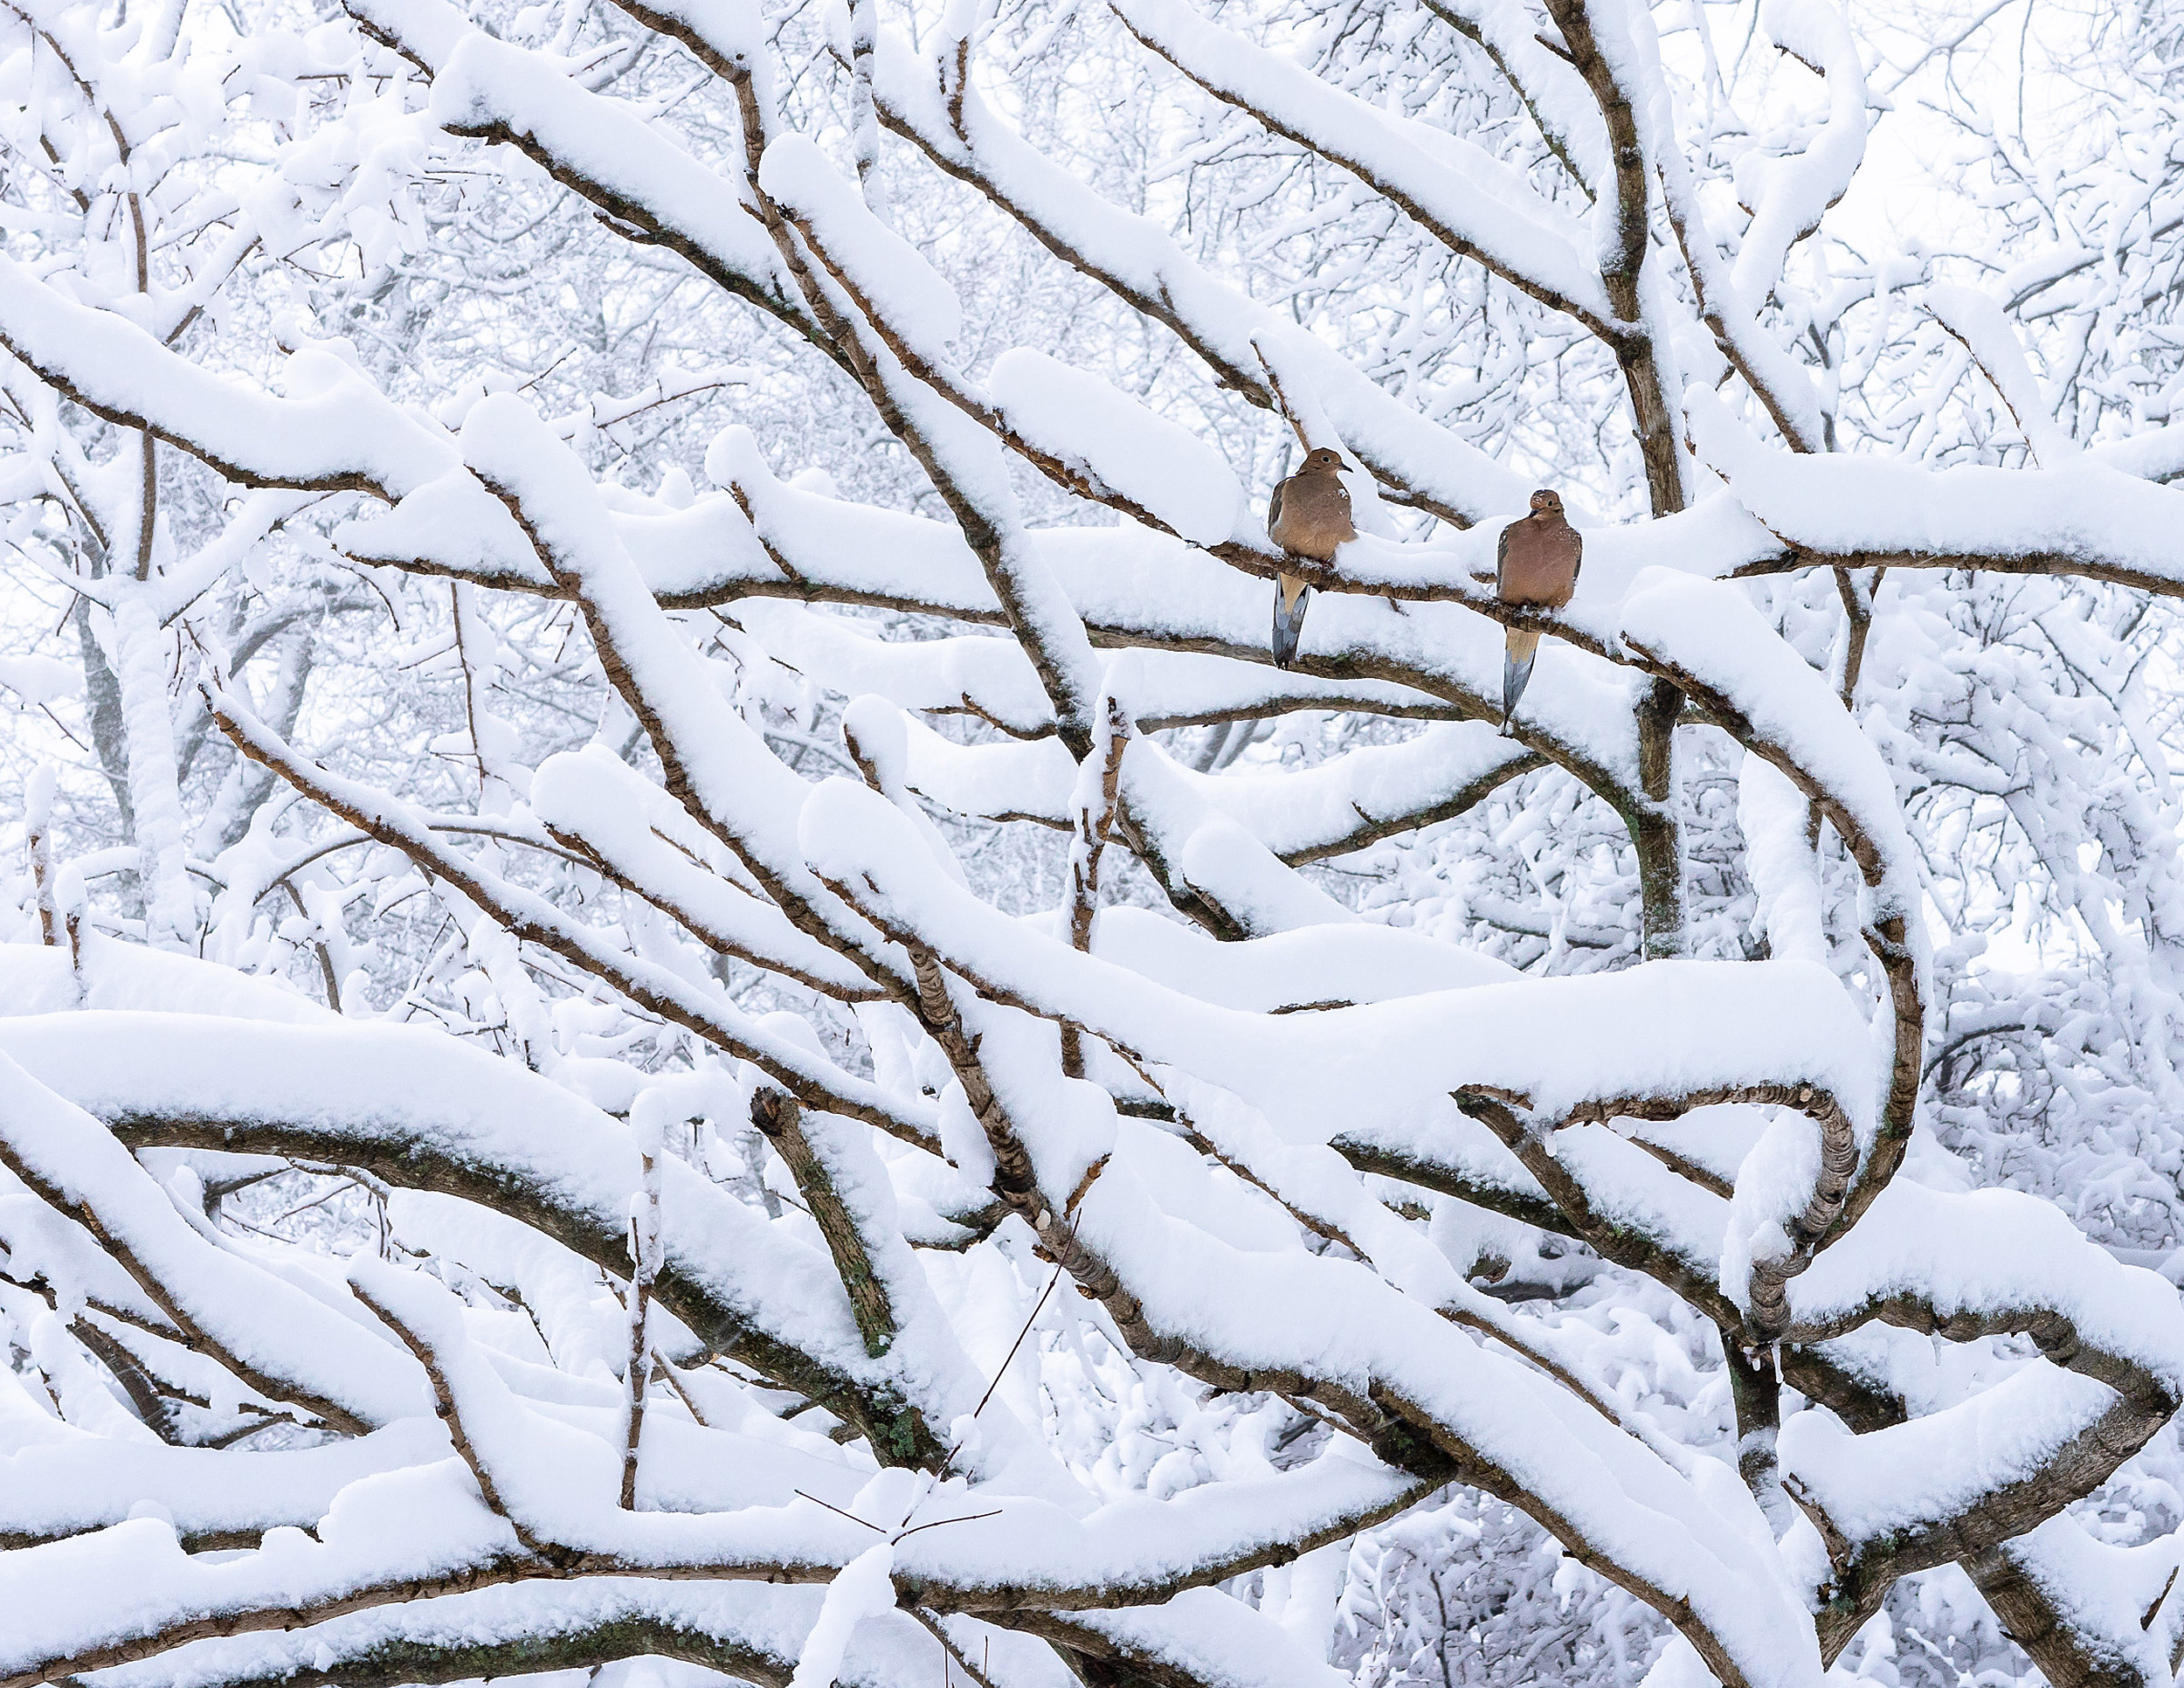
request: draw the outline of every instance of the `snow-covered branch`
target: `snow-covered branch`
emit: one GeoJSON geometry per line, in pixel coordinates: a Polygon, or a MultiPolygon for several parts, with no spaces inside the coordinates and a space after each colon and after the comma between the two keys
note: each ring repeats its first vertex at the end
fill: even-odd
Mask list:
{"type": "Polygon", "coordinates": [[[0,4],[0,1687],[245,1688],[593,1673],[597,1688],[1384,1688],[1521,1677],[1589,1688],[1813,1688],[1832,1669],[1898,1687],[2173,1685],[2180,1644],[2184,850],[2174,510],[2183,251],[2173,17],[1989,24],[1875,18],[1819,0],[1649,10],[1629,0],[1432,0],[1420,10],[861,0],[841,8],[306,0],[301,9],[0,4]],[[1973,61],[2028,95],[1964,103],[1973,61]]]}

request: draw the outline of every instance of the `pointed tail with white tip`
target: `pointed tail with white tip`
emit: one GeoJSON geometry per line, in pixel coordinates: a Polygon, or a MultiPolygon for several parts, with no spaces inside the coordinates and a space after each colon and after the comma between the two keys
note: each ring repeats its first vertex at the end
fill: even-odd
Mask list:
{"type": "Polygon", "coordinates": [[[1303,619],[1311,591],[1303,581],[1284,573],[1277,577],[1277,592],[1274,610],[1272,637],[1272,650],[1276,667],[1286,669],[1293,666],[1298,652],[1303,619]]]}
{"type": "Polygon", "coordinates": [[[1512,736],[1513,714],[1531,677],[1541,634],[1538,631],[1513,627],[1507,629],[1503,672],[1503,715],[1502,730],[1503,737],[1512,736]]]}

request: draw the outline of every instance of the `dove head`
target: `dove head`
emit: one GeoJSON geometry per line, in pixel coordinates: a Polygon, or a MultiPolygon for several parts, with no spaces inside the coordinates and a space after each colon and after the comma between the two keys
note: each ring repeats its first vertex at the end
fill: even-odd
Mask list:
{"type": "Polygon", "coordinates": [[[1333,448],[1323,447],[1313,450],[1306,456],[1299,472],[1330,473],[1339,471],[1344,467],[1341,453],[1333,448]]]}
{"type": "Polygon", "coordinates": [[[1530,507],[1532,513],[1541,515],[1562,515],[1563,512],[1562,502],[1559,493],[1552,489],[1544,488],[1536,491],[1531,495],[1530,507]]]}

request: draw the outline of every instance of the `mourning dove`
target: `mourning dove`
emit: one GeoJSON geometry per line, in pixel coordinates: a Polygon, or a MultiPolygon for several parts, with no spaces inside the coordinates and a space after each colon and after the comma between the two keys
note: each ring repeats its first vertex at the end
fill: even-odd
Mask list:
{"type": "MultiPolygon", "coordinates": [[[[1531,514],[1504,527],[1499,537],[1496,584],[1496,598],[1506,604],[1535,605],[1559,609],[1567,605],[1573,595],[1581,566],[1583,536],[1565,521],[1560,495],[1552,489],[1539,489],[1531,496],[1531,514]]],[[[1506,629],[1503,735],[1510,736],[1514,710],[1529,681],[1541,633],[1536,629],[1510,626],[1506,629]]]]}
{"type": "MultiPolygon", "coordinates": [[[[1268,532],[1270,539],[1286,552],[1322,561],[1330,561],[1338,545],[1356,537],[1350,497],[1338,475],[1344,464],[1339,452],[1324,447],[1310,451],[1298,469],[1275,487],[1268,507],[1268,532]]],[[[1273,654],[1277,666],[1287,669],[1296,659],[1310,589],[1301,578],[1285,572],[1278,573],[1272,639],[1273,654]]]]}

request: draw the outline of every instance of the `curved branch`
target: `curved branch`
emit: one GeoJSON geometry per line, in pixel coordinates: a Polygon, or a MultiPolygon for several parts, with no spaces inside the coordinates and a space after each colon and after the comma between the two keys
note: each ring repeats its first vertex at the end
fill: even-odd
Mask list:
{"type": "Polygon", "coordinates": [[[1911,922],[1918,917],[1915,910],[1898,906],[1890,896],[1898,865],[1889,861],[1866,821],[1808,770],[1791,748],[1755,725],[1729,695],[1666,655],[1655,654],[1627,637],[1626,641],[1655,671],[1696,704],[1704,718],[1731,734],[1749,752],[1759,755],[1783,774],[1834,827],[1876,901],[1873,917],[1863,934],[1887,980],[1893,1028],[1890,1070],[1874,1145],[1814,1248],[1822,1248],[1853,1225],[1887,1186],[1908,1150],[1920,1084],[1925,1027],[1925,991],[1911,922]]]}
{"type": "Polygon", "coordinates": [[[703,993],[679,975],[612,944],[605,935],[573,919],[550,902],[453,853],[407,805],[308,762],[225,692],[207,686],[208,708],[240,752],[270,768],[299,791],[369,836],[404,854],[422,869],[443,880],[515,936],[544,947],[619,990],[646,1009],[763,1068],[802,1100],[875,1125],[920,1147],[935,1148],[938,1140],[926,1120],[905,1112],[879,1089],[841,1073],[830,1062],[764,1033],[720,993],[703,993]]]}
{"type": "Polygon", "coordinates": [[[1959,1559],[1977,1560],[2047,1521],[2097,1488],[2150,1440],[2168,1415],[2152,1417],[2120,1398],[2049,1449],[2040,1469],[2027,1477],[1998,1482],[1946,1519],[1895,1528],[1870,1537],[1849,1537],[1830,1519],[1821,1503],[1791,1474],[1783,1485],[1810,1517],[1828,1546],[1833,1573],[1821,1592],[1823,1613],[1819,1628],[1824,1647],[1838,1652],[1878,1607],[1895,1581],[1959,1559]]]}
{"type": "Polygon", "coordinates": [[[1543,1135],[1533,1133],[1502,1097],[1479,1090],[1456,1093],[1458,1103],[1468,1115],[1487,1125],[1545,1189],[1566,1223],[1565,1228],[1612,1263],[1659,1281],[1728,1332],[1736,1331],[1745,1322],[1738,1310],[1719,1287],[1712,1263],[1677,1253],[1669,1243],[1599,1212],[1586,1181],[1560,1161],[1543,1135]]]}
{"type": "MultiPolygon", "coordinates": [[[[245,1112],[239,1098],[208,1111],[162,1097],[120,1094],[81,1098],[128,1149],[176,1148],[334,1162],[364,1170],[396,1186],[455,1196],[515,1217],[610,1276],[627,1271],[628,1259],[624,1224],[612,1201],[586,1206],[549,1162],[524,1166],[491,1159],[473,1147],[444,1140],[431,1123],[367,1116],[361,1121],[284,1108],[270,1095],[245,1112]]],[[[704,1259],[671,1248],[654,1285],[655,1298],[713,1352],[724,1353],[858,1427],[891,1428],[902,1405],[766,1330],[733,1285],[708,1281],[704,1259]]],[[[26,1060],[39,1059],[39,1048],[21,1045],[15,1052],[26,1060]]],[[[46,1076],[66,1086],[66,1073],[49,1069],[46,1076]]]]}
{"type": "Polygon", "coordinates": [[[1819,1168],[1806,1204],[1785,1226],[1792,1245],[1787,1255],[1754,1259],[1747,1285],[1748,1322],[1755,1340],[1768,1345],[1784,1339],[1793,1318],[1786,1288],[1790,1279],[1805,1270],[1839,1218],[1859,1159],[1855,1128],[1840,1099],[1824,1086],[1792,1082],[1711,1087],[1672,1096],[1628,1096],[1589,1103],[1549,1125],[1550,1130],[1577,1123],[1606,1124],[1617,1117],[1661,1122],[1678,1118],[1700,1108],[1731,1103],[1793,1109],[1812,1119],[1820,1135],[1819,1168]]]}
{"type": "Polygon", "coordinates": [[[1628,332],[1635,317],[1620,309],[1584,261],[1578,225],[1535,193],[1511,170],[1476,145],[1439,131],[1414,138],[1410,120],[1390,115],[1321,81],[1289,59],[1253,44],[1185,6],[1150,7],[1139,0],[1110,0],[1110,7],[1132,37],[1206,93],[1305,150],[1338,165],[1404,212],[1453,253],[1480,264],[1512,287],[1614,345],[1628,332]]]}
{"type": "MultiPolygon", "coordinates": [[[[1719,1627],[1728,1612],[1711,1604],[1725,1583],[1672,1592],[1615,1543],[1594,1493],[1581,1520],[1555,1478],[1529,1463],[1519,1472],[1488,1438],[1467,1431],[1462,1410],[1428,1383],[1455,1333],[1397,1293],[1376,1317],[1404,1319],[1406,1339],[1364,1369],[1361,1357],[1330,1364],[1310,1360],[1291,1345],[1234,1358],[1206,1346],[1202,1319],[1178,1323],[1171,1317],[1180,1284],[1154,1281],[1105,1244],[1149,1223],[1173,1236],[1173,1226],[1136,1209],[1144,1186],[1134,1178],[1119,1183],[1084,1143],[1051,1144],[1029,1103],[1059,1078],[1058,1043],[1036,1044],[992,1016],[1009,1013],[970,994],[915,935],[888,917],[888,896],[870,882],[867,866],[858,886],[837,880],[837,891],[892,927],[911,953],[920,982],[920,1020],[946,1055],[997,1160],[994,1186],[1085,1291],[1101,1302],[1135,1353],[1152,1362],[1176,1365],[1218,1389],[1272,1391],[1336,1415],[1386,1459],[1432,1484],[1458,1477],[1512,1502],[1544,1525],[1577,1557],[1674,1620],[1724,1683],[1747,1682],[1735,1639],[1719,1627]],[[988,1073],[994,1060],[1008,1062],[1005,1084],[988,1073]],[[1068,1216],[1082,1202],[1085,1219],[1068,1216]],[[1429,1321],[1420,1331],[1410,1313],[1429,1321]]],[[[1503,1380],[1505,1387],[1552,1387],[1522,1368],[1503,1380]]],[[[1635,1458],[1641,1447],[1605,1424],[1600,1431],[1635,1458]]],[[[1471,1349],[1463,1363],[1469,1368],[1494,1358],[1471,1349]]],[[[1757,1593],[1758,1581],[1738,1583],[1740,1602],[1757,1593]]],[[[1164,1269],[1172,1275],[1177,1262],[1163,1252],[1164,1269]]],[[[1664,1465],[1659,1481],[1679,1482],[1664,1465]]]]}
{"type": "Polygon", "coordinates": [[[1615,183],[1613,218],[1600,244],[1602,257],[1600,278],[1615,320],[1593,329],[1615,354],[1626,383],[1655,517],[1682,511],[1686,502],[1679,432],[1662,363],[1664,350],[1651,330],[1645,268],[1649,251],[1650,173],[1647,135],[1637,114],[1643,94],[1626,86],[1623,78],[1637,45],[1628,38],[1632,29],[1651,30],[1650,17],[1621,8],[1617,23],[1626,36],[1613,52],[1602,50],[1586,0],[1547,0],[1547,8],[1580,75],[1593,95],[1606,127],[1615,183]]]}

